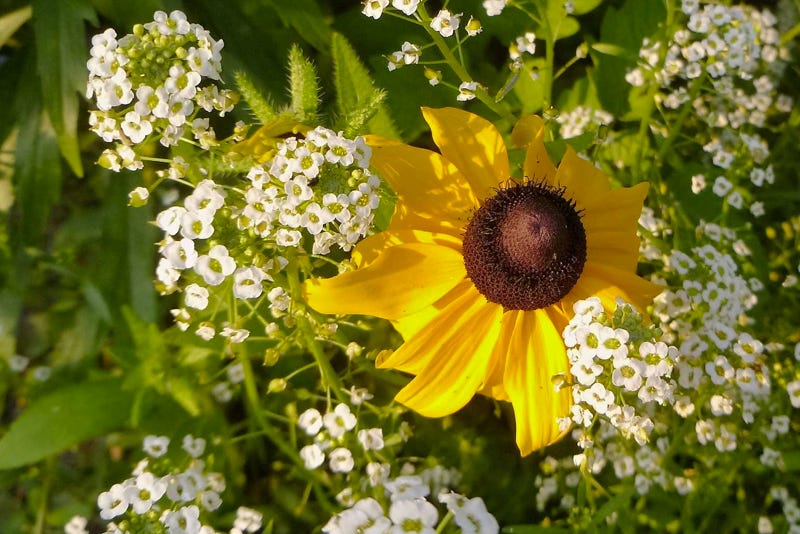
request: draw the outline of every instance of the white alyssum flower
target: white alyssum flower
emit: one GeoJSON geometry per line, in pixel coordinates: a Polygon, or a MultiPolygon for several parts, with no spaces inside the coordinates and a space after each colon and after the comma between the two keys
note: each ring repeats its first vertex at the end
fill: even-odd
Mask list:
{"type": "Polygon", "coordinates": [[[359,430],[357,437],[359,442],[365,450],[382,450],[384,446],[383,432],[381,428],[373,428],[369,429],[365,429],[359,430]]]}
{"type": "Polygon", "coordinates": [[[452,14],[448,9],[441,9],[438,13],[430,22],[430,27],[444,37],[451,37],[459,27],[461,14],[452,14]]]}
{"type": "Polygon", "coordinates": [[[203,455],[206,445],[206,441],[205,439],[188,434],[182,439],[182,449],[186,451],[192,458],[198,458],[203,455]]]}
{"type": "Polygon", "coordinates": [[[97,499],[97,505],[100,510],[99,516],[105,520],[109,520],[124,514],[127,510],[130,504],[125,494],[125,490],[126,486],[122,484],[114,484],[109,490],[101,493],[97,499]]]}
{"type": "Polygon", "coordinates": [[[368,17],[378,20],[382,14],[384,9],[389,5],[389,0],[365,0],[363,9],[362,13],[368,17]]]}
{"type": "Polygon", "coordinates": [[[351,451],[344,447],[338,447],[329,452],[329,467],[332,472],[337,473],[349,473],[354,468],[354,460],[351,451]]]}
{"type": "Polygon", "coordinates": [[[469,499],[459,494],[452,492],[443,492],[438,495],[438,500],[446,505],[448,510],[453,513],[453,518],[456,525],[460,527],[463,534],[498,534],[499,530],[499,524],[492,514],[490,514],[486,508],[484,501],[479,497],[469,499]]]}
{"type": "Polygon", "coordinates": [[[153,458],[157,458],[166,454],[170,441],[168,437],[162,436],[149,435],[144,438],[142,448],[147,455],[153,458]]]}
{"type": "Polygon", "coordinates": [[[160,478],[156,478],[151,472],[146,472],[137,476],[132,484],[125,486],[125,497],[135,512],[141,515],[150,510],[154,503],[158,501],[165,493],[167,485],[165,481],[160,478]]]}
{"type": "Polygon", "coordinates": [[[321,466],[325,459],[325,455],[319,445],[315,444],[311,444],[303,447],[299,453],[301,458],[304,462],[306,468],[310,470],[315,469],[320,466],[321,466]]]}
{"type": "Polygon", "coordinates": [[[355,427],[357,420],[354,414],[352,414],[348,405],[341,403],[335,407],[333,412],[326,413],[323,417],[323,424],[331,437],[335,439],[341,437],[346,432],[353,429],[355,427]]]}
{"type": "Polygon", "coordinates": [[[300,415],[298,419],[298,425],[308,436],[314,436],[318,434],[322,427],[323,423],[322,416],[318,410],[314,408],[309,408],[300,415]]]}
{"type": "Polygon", "coordinates": [[[412,532],[422,534],[435,534],[435,528],[438,518],[438,512],[432,504],[425,499],[393,500],[389,510],[389,518],[393,521],[393,526],[389,533],[393,534],[410,533],[412,532]]]}

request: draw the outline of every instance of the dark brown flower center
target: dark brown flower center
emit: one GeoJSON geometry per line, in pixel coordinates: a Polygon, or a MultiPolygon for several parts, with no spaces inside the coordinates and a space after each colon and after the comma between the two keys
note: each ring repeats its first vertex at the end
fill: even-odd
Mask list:
{"type": "Polygon", "coordinates": [[[488,300],[502,305],[509,310],[533,310],[551,305],[563,298],[576,284],[582,272],[586,259],[586,238],[584,228],[574,202],[563,197],[563,191],[543,183],[528,182],[499,189],[496,195],[486,200],[476,212],[466,228],[463,243],[463,255],[467,273],[475,286],[488,300]]]}

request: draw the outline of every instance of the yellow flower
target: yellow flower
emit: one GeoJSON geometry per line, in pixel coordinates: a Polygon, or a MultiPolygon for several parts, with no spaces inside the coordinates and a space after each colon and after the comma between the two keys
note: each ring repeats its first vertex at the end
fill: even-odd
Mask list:
{"type": "Polygon", "coordinates": [[[658,287],[635,275],[638,253],[637,224],[648,184],[612,191],[608,178],[569,148],[556,170],[543,145],[544,122],[533,115],[520,120],[511,135],[516,146],[527,148],[522,180],[512,180],[504,139],[490,122],[464,111],[447,108],[422,110],[441,154],[378,137],[367,138],[373,150],[371,162],[399,197],[389,229],[359,242],[352,255],[357,268],[333,278],[306,282],[308,304],[322,313],[373,315],[391,320],[406,342],[377,365],[417,375],[396,395],[399,402],[428,417],[444,416],[460,409],[478,392],[514,404],[517,444],[523,456],[560,438],[565,432],[558,419],[569,416],[571,403],[569,387],[555,388],[560,377],[569,381],[569,366],[561,334],[573,313],[573,303],[597,295],[608,309],[614,309],[617,296],[641,308],[658,292],[658,287]]]}

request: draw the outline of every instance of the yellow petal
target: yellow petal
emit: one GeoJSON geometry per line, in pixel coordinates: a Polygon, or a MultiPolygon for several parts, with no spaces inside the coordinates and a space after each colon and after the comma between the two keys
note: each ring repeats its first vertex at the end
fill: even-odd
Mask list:
{"type": "Polygon", "coordinates": [[[304,288],[306,299],[310,306],[321,313],[338,314],[360,314],[376,316],[392,320],[412,313],[432,303],[446,293],[465,277],[464,263],[461,254],[449,247],[422,243],[411,243],[390,247],[368,266],[327,279],[314,279],[306,281],[304,288]]]}
{"type": "MultiPolygon", "coordinates": [[[[475,291],[474,286],[470,280],[465,278],[446,294],[431,304],[411,314],[402,317],[393,321],[394,328],[400,333],[404,340],[409,340],[441,313],[447,313],[448,306],[459,296],[468,291],[475,291]]],[[[392,367],[414,374],[418,373],[420,369],[414,370],[407,368],[401,366],[394,361],[392,367]]]]}
{"type": "Polygon", "coordinates": [[[509,357],[509,349],[518,314],[525,313],[517,310],[511,310],[504,313],[501,322],[501,329],[499,337],[492,354],[490,362],[487,368],[487,379],[480,393],[498,400],[511,401],[508,395],[503,384],[507,358],[509,357]]]}
{"type": "Polygon", "coordinates": [[[607,231],[625,231],[635,235],[645,198],[650,184],[641,183],[632,187],[615,189],[588,199],[584,199],[578,207],[584,210],[581,218],[588,235],[594,232],[607,231]]]}
{"type": "Polygon", "coordinates": [[[618,231],[612,232],[597,232],[587,233],[587,261],[599,264],[605,264],[616,267],[629,272],[635,271],[639,256],[639,239],[635,233],[618,231]]]}
{"type": "Polygon", "coordinates": [[[568,373],[568,363],[563,340],[546,308],[518,314],[509,349],[504,378],[504,385],[513,405],[516,423],[516,441],[522,455],[526,455],[559,439],[566,432],[559,430],[558,418],[569,416],[570,402],[569,387],[555,392],[554,378],[560,375],[566,378],[568,373]]]}
{"type": "Polygon", "coordinates": [[[574,302],[594,296],[599,297],[607,310],[613,311],[616,307],[616,298],[621,298],[642,311],[653,298],[662,291],[663,287],[648,281],[638,276],[633,272],[606,265],[587,262],[576,286],[562,299],[565,309],[571,312],[574,302]]]}
{"type": "Polygon", "coordinates": [[[457,167],[439,154],[431,151],[395,142],[387,142],[374,137],[368,137],[368,143],[382,143],[372,146],[371,164],[388,183],[398,196],[399,204],[405,206],[407,210],[417,213],[425,213],[436,219],[444,218],[466,222],[469,216],[478,203],[467,181],[457,167]]]}
{"type": "Polygon", "coordinates": [[[608,177],[588,161],[578,156],[572,147],[568,145],[565,154],[560,163],[554,178],[554,185],[567,188],[565,196],[575,199],[580,209],[598,196],[610,190],[610,183],[608,177]]]}
{"type": "Polygon", "coordinates": [[[588,261],[599,264],[605,264],[631,272],[635,270],[639,254],[639,241],[636,232],[644,201],[649,185],[643,182],[633,187],[611,190],[588,201],[584,200],[584,204],[578,207],[584,209],[581,220],[586,230],[588,261]]]}
{"type": "Polygon", "coordinates": [[[460,170],[468,182],[478,200],[483,200],[502,182],[510,179],[507,151],[502,137],[494,126],[489,121],[468,112],[454,108],[443,108],[439,109],[423,108],[423,115],[430,127],[434,141],[439,148],[443,156],[460,170]]]}
{"type": "Polygon", "coordinates": [[[511,134],[511,140],[513,148],[523,149],[527,149],[532,141],[543,132],[546,126],[542,118],[536,115],[526,115],[519,120],[514,127],[511,134]]]}
{"type": "MultiPolygon", "coordinates": [[[[449,307],[398,349],[393,356],[395,361],[411,360],[421,358],[426,359],[426,365],[410,383],[398,393],[396,400],[425,416],[438,417],[450,414],[463,407],[487,381],[487,368],[500,332],[502,307],[487,302],[473,287],[454,300],[449,307]]],[[[392,356],[382,366],[391,366],[392,356]]]]}
{"type": "Polygon", "coordinates": [[[450,234],[411,229],[399,229],[386,231],[370,236],[359,242],[353,250],[351,257],[358,267],[363,267],[377,259],[382,252],[396,245],[411,243],[433,244],[448,247],[460,253],[462,249],[462,241],[460,237],[454,237],[450,234]]]}
{"type": "Polygon", "coordinates": [[[538,117],[532,115],[521,120],[512,134],[514,142],[527,147],[526,157],[523,166],[523,170],[525,178],[536,181],[545,181],[553,186],[556,173],[556,169],[546,150],[544,143],[545,123],[538,117]],[[523,137],[528,135],[532,137],[526,142],[523,137]]]}

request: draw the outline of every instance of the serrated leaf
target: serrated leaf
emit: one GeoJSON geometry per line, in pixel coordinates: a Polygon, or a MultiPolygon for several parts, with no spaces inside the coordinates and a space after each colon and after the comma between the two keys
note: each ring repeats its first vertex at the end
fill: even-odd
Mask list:
{"type": "Polygon", "coordinates": [[[319,103],[319,89],[316,71],[313,65],[304,55],[299,46],[295,45],[290,49],[289,58],[289,67],[291,102],[291,109],[301,122],[311,124],[315,122],[319,103]]]}
{"type": "Polygon", "coordinates": [[[85,65],[88,54],[85,36],[84,20],[95,20],[95,14],[85,0],[33,0],[35,43],[37,58],[37,70],[40,78],[43,101],[56,135],[61,153],[76,176],[83,176],[83,171],[77,137],[77,129],[79,105],[78,94],[84,90],[87,74],[85,65]]]}
{"type": "Polygon", "coordinates": [[[265,124],[276,117],[277,112],[267,99],[261,93],[257,88],[247,73],[243,71],[237,71],[234,76],[237,87],[244,100],[260,123],[265,124]]]}
{"type": "Polygon", "coordinates": [[[87,439],[99,436],[123,426],[127,422],[133,396],[132,392],[121,389],[121,380],[114,378],[68,386],[34,401],[11,426],[6,434],[0,440],[0,469],[10,469],[34,463],[65,450],[87,439]]]}
{"type": "Polygon", "coordinates": [[[26,6],[6,14],[0,17],[0,47],[6,44],[9,38],[26,22],[31,18],[32,13],[32,9],[30,6],[26,6]]]}
{"type": "Polygon", "coordinates": [[[367,124],[377,113],[380,109],[380,107],[386,96],[386,92],[379,90],[374,90],[372,97],[368,100],[359,108],[353,111],[344,119],[346,126],[344,133],[346,137],[352,137],[364,131],[367,124]]]}
{"type": "MultiPolygon", "coordinates": [[[[358,57],[354,49],[342,35],[334,33],[332,37],[331,47],[334,69],[334,83],[337,95],[337,108],[340,115],[346,117],[364,107],[367,102],[374,98],[376,88],[367,70],[358,57]]],[[[380,104],[374,117],[369,120],[368,125],[370,132],[393,138],[399,138],[399,134],[384,105],[380,104]]]]}

